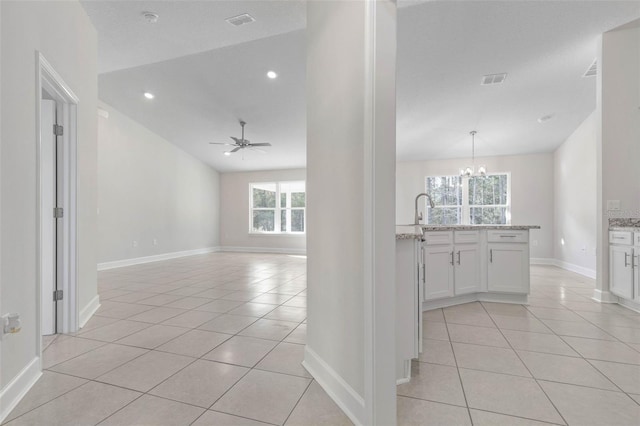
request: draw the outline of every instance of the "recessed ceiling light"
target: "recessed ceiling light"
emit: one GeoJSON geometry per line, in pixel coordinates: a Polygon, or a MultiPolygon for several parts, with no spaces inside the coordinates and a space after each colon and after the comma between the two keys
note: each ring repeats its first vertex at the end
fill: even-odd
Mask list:
{"type": "Polygon", "coordinates": [[[543,123],[550,120],[554,117],[554,114],[547,114],[537,119],[537,120],[539,123],[543,123]]]}
{"type": "Polygon", "coordinates": [[[150,23],[155,23],[158,21],[159,15],[155,13],[146,11],[141,13],[143,14],[142,15],[147,22],[150,23]]]}
{"type": "Polygon", "coordinates": [[[275,71],[268,71],[267,73],[267,77],[271,79],[273,79],[277,78],[278,75],[277,74],[275,71]]]}
{"type": "Polygon", "coordinates": [[[230,156],[231,154],[231,152],[227,151],[225,151],[224,154],[226,156],[230,156]]]}
{"type": "Polygon", "coordinates": [[[145,92],[144,95],[145,98],[148,99],[153,99],[155,97],[152,93],[148,92],[145,92]]]}

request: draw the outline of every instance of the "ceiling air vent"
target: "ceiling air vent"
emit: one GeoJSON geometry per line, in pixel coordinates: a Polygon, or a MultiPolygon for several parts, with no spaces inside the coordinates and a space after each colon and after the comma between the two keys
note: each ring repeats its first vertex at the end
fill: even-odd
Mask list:
{"type": "Polygon", "coordinates": [[[244,14],[232,17],[226,19],[226,23],[227,22],[235,26],[241,26],[255,21],[255,18],[248,14],[244,14]]]}
{"type": "Polygon", "coordinates": [[[492,85],[499,84],[503,83],[506,79],[507,75],[506,73],[503,73],[499,74],[491,74],[482,76],[481,85],[492,85]]]}
{"type": "Polygon", "coordinates": [[[589,77],[596,76],[597,74],[597,60],[596,58],[584,74],[583,77],[589,77]]]}

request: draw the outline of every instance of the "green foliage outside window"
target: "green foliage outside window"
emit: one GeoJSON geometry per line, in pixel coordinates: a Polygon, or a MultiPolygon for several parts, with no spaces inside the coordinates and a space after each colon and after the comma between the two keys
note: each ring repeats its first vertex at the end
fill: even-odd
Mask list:
{"type": "Polygon", "coordinates": [[[508,217],[509,199],[509,183],[507,174],[497,174],[493,175],[468,177],[453,176],[432,176],[426,178],[426,192],[431,195],[437,207],[431,208],[427,205],[427,223],[441,225],[466,223],[473,224],[506,224],[510,221],[508,217]],[[463,192],[463,181],[467,186],[467,191],[463,192]],[[467,220],[463,220],[464,214],[468,214],[467,220]]]}

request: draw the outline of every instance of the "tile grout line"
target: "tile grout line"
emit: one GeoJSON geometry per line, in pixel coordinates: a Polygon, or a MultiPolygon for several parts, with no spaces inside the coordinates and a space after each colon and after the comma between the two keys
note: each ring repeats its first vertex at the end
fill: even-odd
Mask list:
{"type": "Polygon", "coordinates": [[[460,370],[455,352],[451,338],[447,321],[445,313],[443,309],[441,309],[442,315],[444,319],[444,323],[447,333],[449,340],[449,345],[454,358],[454,362],[456,367],[456,370],[467,410],[467,412],[471,425],[473,426],[473,419],[471,415],[469,404],[467,398],[466,393],[463,382],[461,377],[460,370]]]}
{"type": "MultiPolygon", "coordinates": [[[[529,368],[506,337],[500,328],[499,328],[482,302],[480,304],[491,320],[496,326],[496,327],[511,349],[515,354],[521,363],[527,370],[539,388],[564,422],[567,426],[569,424],[556,405],[551,399],[536,378],[529,368]]],[[[520,304],[519,306],[525,306],[520,304]]]]}

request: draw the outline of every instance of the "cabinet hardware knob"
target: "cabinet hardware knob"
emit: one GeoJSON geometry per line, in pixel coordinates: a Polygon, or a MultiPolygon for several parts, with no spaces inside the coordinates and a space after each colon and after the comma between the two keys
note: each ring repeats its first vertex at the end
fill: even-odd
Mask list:
{"type": "Polygon", "coordinates": [[[457,264],[460,265],[461,263],[461,251],[458,251],[457,254],[458,259],[457,260],[457,264]]]}
{"type": "Polygon", "coordinates": [[[492,254],[493,250],[491,248],[490,250],[490,261],[492,264],[492,254]]]}

